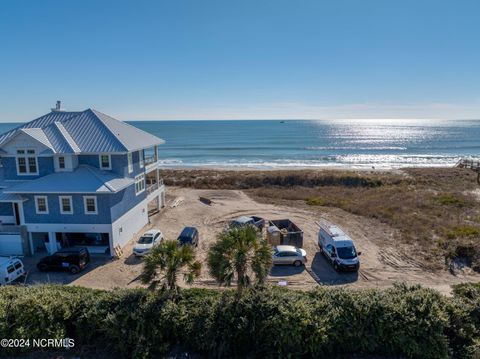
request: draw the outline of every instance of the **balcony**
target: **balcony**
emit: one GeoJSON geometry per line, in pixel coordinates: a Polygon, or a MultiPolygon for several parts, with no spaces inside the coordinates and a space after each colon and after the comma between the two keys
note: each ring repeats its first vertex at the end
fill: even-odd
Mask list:
{"type": "Polygon", "coordinates": [[[149,170],[153,168],[156,168],[155,164],[158,162],[158,148],[159,147],[156,146],[149,148],[143,150],[143,156],[144,164],[146,169],[149,170]]]}
{"type": "Polygon", "coordinates": [[[145,157],[144,162],[145,166],[147,166],[156,162],[157,162],[157,160],[156,156],[147,156],[149,157],[145,157]]]}
{"type": "Polygon", "coordinates": [[[164,183],[162,178],[159,178],[158,182],[150,183],[152,184],[147,184],[146,190],[147,192],[147,196],[151,195],[153,193],[161,187],[164,183]]]}

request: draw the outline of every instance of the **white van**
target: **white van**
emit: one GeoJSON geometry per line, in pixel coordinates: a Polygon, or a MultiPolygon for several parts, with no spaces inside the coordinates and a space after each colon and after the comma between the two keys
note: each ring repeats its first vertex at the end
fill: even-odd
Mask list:
{"type": "Polygon", "coordinates": [[[357,252],[352,239],[342,231],[339,227],[332,225],[320,225],[320,229],[318,235],[318,244],[321,252],[331,263],[336,271],[358,271],[360,266],[360,262],[358,257],[362,252],[357,252]]]}
{"type": "Polygon", "coordinates": [[[0,257],[0,285],[4,285],[9,284],[18,278],[25,274],[24,266],[21,260],[17,258],[0,257]]]}

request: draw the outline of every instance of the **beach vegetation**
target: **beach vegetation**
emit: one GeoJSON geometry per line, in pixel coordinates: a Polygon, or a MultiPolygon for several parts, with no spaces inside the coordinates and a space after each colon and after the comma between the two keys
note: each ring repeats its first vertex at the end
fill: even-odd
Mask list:
{"type": "Polygon", "coordinates": [[[143,284],[148,284],[150,289],[155,289],[160,287],[174,293],[178,292],[178,276],[182,274],[184,281],[188,284],[193,283],[194,279],[200,275],[201,263],[195,260],[195,254],[192,246],[189,245],[179,246],[177,241],[173,240],[164,240],[158,245],[153,247],[150,253],[145,256],[143,271],[141,275],[141,280],[143,284]]]}
{"type": "MultiPolygon", "coordinates": [[[[463,359],[479,357],[480,323],[480,290],[478,284],[465,284],[454,287],[453,297],[446,297],[433,290],[399,284],[390,288],[361,290],[319,287],[310,291],[299,291],[276,287],[246,288],[240,293],[230,290],[183,289],[177,296],[166,296],[162,290],[152,291],[145,289],[120,289],[107,291],[71,286],[4,287],[0,289],[0,335],[4,338],[72,338],[76,346],[65,352],[65,356],[132,358],[146,358],[183,356],[229,358],[251,357],[274,358],[286,357],[347,358],[353,357],[366,358],[372,357],[442,359],[452,358],[463,359]]],[[[31,347],[3,348],[0,356],[9,357],[23,353],[35,358],[39,349],[31,347]]],[[[53,350],[58,357],[58,348],[44,348],[42,352],[53,350]]]]}
{"type": "Polygon", "coordinates": [[[216,241],[209,250],[207,259],[210,275],[220,283],[229,287],[235,279],[235,281],[239,292],[248,287],[254,285],[261,285],[265,283],[267,277],[272,264],[272,252],[271,247],[261,236],[258,230],[253,226],[245,226],[241,227],[232,227],[224,231],[219,234],[216,241]]]}

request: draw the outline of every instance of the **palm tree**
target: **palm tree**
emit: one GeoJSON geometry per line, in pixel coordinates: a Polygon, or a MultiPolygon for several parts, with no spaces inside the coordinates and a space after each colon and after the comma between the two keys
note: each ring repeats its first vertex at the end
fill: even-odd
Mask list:
{"type": "Polygon", "coordinates": [[[178,291],[177,278],[181,271],[184,270],[184,281],[189,284],[193,282],[195,278],[200,275],[201,263],[195,260],[195,254],[192,246],[188,245],[178,246],[178,242],[174,240],[165,240],[153,248],[149,254],[145,258],[143,271],[141,275],[142,283],[149,284],[149,288],[154,289],[160,284],[165,287],[170,291],[174,292],[178,291]]]}
{"type": "Polygon", "coordinates": [[[251,275],[255,275],[255,280],[256,284],[263,284],[266,280],[267,276],[272,264],[272,251],[270,247],[263,239],[255,227],[251,226],[233,227],[219,234],[217,238],[217,242],[210,248],[207,260],[210,274],[220,283],[229,286],[236,278],[238,291],[241,292],[243,288],[250,286],[252,283],[251,275]]]}

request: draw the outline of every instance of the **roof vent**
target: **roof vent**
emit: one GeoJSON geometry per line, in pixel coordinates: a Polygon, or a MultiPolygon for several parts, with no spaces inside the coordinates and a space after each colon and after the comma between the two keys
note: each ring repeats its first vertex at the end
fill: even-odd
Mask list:
{"type": "Polygon", "coordinates": [[[61,108],[61,101],[57,101],[56,104],[55,108],[52,108],[51,111],[54,112],[60,112],[65,111],[65,110],[61,108]]]}

